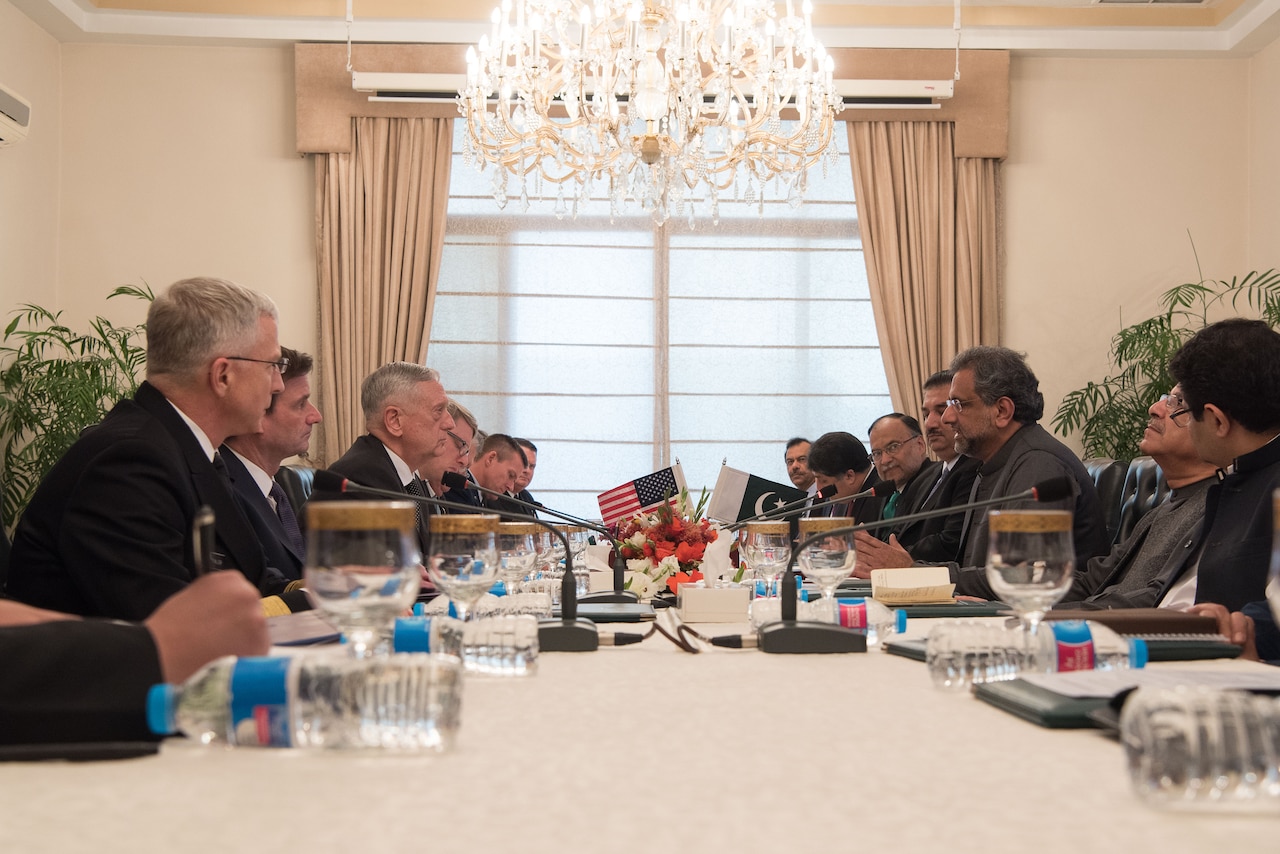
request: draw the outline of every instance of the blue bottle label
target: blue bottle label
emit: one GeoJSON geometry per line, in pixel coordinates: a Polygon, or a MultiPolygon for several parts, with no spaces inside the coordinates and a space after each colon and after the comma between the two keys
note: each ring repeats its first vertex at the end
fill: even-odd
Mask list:
{"type": "Polygon", "coordinates": [[[288,678],[291,658],[256,657],[239,659],[233,668],[230,685],[231,699],[230,703],[234,743],[247,746],[292,747],[291,729],[289,722],[288,678]]]}
{"type": "Polygon", "coordinates": [[[1094,647],[1090,630],[1086,622],[1077,620],[1069,621],[1052,621],[1050,624],[1055,641],[1057,665],[1058,672],[1094,669],[1095,663],[1094,647]]]}

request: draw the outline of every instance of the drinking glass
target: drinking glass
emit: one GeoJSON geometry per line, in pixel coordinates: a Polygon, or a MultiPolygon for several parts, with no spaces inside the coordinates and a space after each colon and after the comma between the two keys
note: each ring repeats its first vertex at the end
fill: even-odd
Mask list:
{"type": "Polygon", "coordinates": [[[789,521],[757,521],[746,523],[743,550],[751,570],[765,583],[765,597],[777,595],[778,580],[785,571],[789,563],[791,554],[790,525],[789,521]]]}
{"type": "Polygon", "coordinates": [[[1064,596],[1072,585],[1075,561],[1071,512],[1064,510],[991,510],[988,515],[989,536],[986,572],[989,583],[997,595],[1017,611],[1029,639],[1034,636],[1046,610],[1064,596]]]}
{"type": "MultiPolygon", "coordinates": [[[[812,579],[819,585],[831,614],[831,621],[838,623],[838,608],[835,597],[835,591],[839,583],[851,575],[855,565],[855,538],[853,533],[829,533],[804,547],[799,554],[799,563],[806,579],[812,579]]],[[[855,521],[849,517],[824,517],[820,518],[807,518],[799,520],[799,533],[801,542],[810,536],[853,526],[855,521]]]]}
{"type": "Polygon", "coordinates": [[[314,606],[347,637],[349,652],[358,659],[375,655],[381,642],[389,638],[394,619],[414,602],[420,588],[420,556],[416,544],[414,503],[401,501],[334,501],[307,503],[308,543],[304,575],[308,596],[314,606]]]}
{"type": "Polygon", "coordinates": [[[499,517],[487,514],[433,514],[429,520],[431,536],[431,556],[426,568],[432,581],[444,592],[455,605],[460,620],[467,620],[474,605],[493,585],[501,569],[497,540],[499,517]]]}
{"type": "Polygon", "coordinates": [[[520,522],[501,522],[499,525],[498,538],[501,566],[501,573],[509,595],[516,594],[528,575],[533,569],[538,557],[535,542],[535,535],[540,526],[532,523],[520,522]]]}

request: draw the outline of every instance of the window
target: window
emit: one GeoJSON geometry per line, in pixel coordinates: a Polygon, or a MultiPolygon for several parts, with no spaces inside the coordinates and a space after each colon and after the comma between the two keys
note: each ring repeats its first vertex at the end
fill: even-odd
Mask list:
{"type": "Polygon", "coordinates": [[[701,209],[693,229],[676,215],[661,229],[633,204],[624,215],[611,218],[608,201],[557,219],[552,200],[533,200],[527,212],[514,196],[501,211],[491,195],[492,168],[482,174],[455,154],[439,290],[436,296],[428,364],[441,371],[447,391],[475,413],[483,430],[527,437],[539,447],[539,468],[530,489],[547,506],[589,518],[599,516],[595,494],[680,459],[691,492],[713,487],[722,463],[786,484],[783,448],[788,437],[843,429],[863,437],[872,419],[892,410],[868,292],[844,133],[834,134],[842,153],[835,167],[810,169],[806,203],[794,210],[784,201],[753,205],[721,203],[718,228],[701,209]]]}

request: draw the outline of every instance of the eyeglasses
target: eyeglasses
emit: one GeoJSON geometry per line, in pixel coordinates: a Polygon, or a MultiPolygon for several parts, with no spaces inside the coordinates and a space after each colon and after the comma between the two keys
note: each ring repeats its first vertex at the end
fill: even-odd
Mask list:
{"type": "Polygon", "coordinates": [[[958,413],[963,411],[965,407],[977,401],[979,399],[976,398],[965,400],[957,399],[948,399],[946,402],[947,407],[953,407],[958,413]]]}
{"type": "Polygon", "coordinates": [[[281,374],[286,373],[291,361],[287,358],[282,358],[278,360],[266,360],[235,356],[227,356],[228,360],[244,361],[271,365],[281,374]]]}
{"type": "Polygon", "coordinates": [[[899,441],[891,442],[881,449],[873,449],[870,454],[872,460],[878,461],[885,455],[895,455],[904,445],[920,436],[917,434],[904,441],[899,441]]]}
{"type": "Polygon", "coordinates": [[[1160,401],[1166,405],[1169,420],[1179,427],[1186,427],[1189,422],[1190,410],[1181,394],[1165,394],[1160,397],[1160,401]],[[1183,419],[1180,423],[1179,418],[1183,419]]]}
{"type": "Polygon", "coordinates": [[[470,444],[466,441],[461,439],[458,435],[451,431],[447,431],[447,435],[452,439],[456,446],[458,454],[466,454],[470,452],[471,448],[470,444]]]}

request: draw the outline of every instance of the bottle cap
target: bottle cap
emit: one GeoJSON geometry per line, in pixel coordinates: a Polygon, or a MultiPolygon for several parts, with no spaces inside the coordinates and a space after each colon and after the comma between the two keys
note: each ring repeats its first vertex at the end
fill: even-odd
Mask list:
{"type": "Polygon", "coordinates": [[[162,683],[151,686],[148,691],[146,701],[146,718],[148,727],[155,735],[169,735],[176,732],[175,709],[177,695],[175,686],[168,684],[162,683]]]}
{"type": "Polygon", "coordinates": [[[1149,652],[1146,640],[1142,638],[1131,638],[1129,642],[1130,648],[1130,658],[1129,665],[1131,669],[1140,669],[1145,667],[1149,659],[1149,652]]]}
{"type": "Polygon", "coordinates": [[[499,597],[507,595],[507,589],[504,581],[500,580],[496,580],[488,592],[492,595],[499,597]]]}
{"type": "Polygon", "coordinates": [[[393,648],[396,653],[419,652],[427,653],[431,652],[431,618],[424,618],[420,617],[406,618],[396,618],[393,633],[393,648]]]}
{"type": "Polygon", "coordinates": [[[907,619],[907,613],[905,609],[900,608],[898,609],[892,609],[891,612],[894,616],[896,633],[901,634],[906,631],[907,619]]]}

